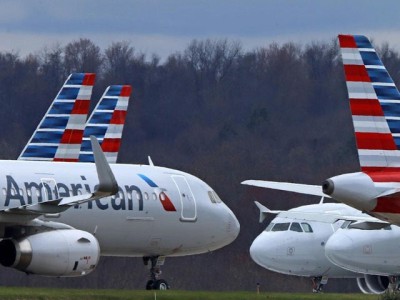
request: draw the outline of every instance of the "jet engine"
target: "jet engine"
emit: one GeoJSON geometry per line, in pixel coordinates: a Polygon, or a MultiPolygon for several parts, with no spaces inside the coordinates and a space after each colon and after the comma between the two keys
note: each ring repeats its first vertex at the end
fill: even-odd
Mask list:
{"type": "Polygon", "coordinates": [[[364,211],[369,211],[374,209],[376,205],[376,197],[380,194],[377,190],[371,178],[367,174],[360,172],[355,173],[345,174],[333,177],[324,181],[322,187],[324,193],[339,201],[349,205],[357,209],[364,211]]]}
{"type": "Polygon", "coordinates": [[[3,239],[0,243],[0,262],[3,266],[10,267],[29,273],[47,276],[67,277],[82,276],[87,274],[94,270],[99,259],[100,253],[99,243],[93,235],[84,231],[71,229],[49,231],[27,236],[17,240],[13,239],[3,239]]]}
{"type": "Polygon", "coordinates": [[[360,290],[365,294],[381,294],[385,292],[389,285],[389,278],[385,276],[371,275],[366,274],[365,273],[364,278],[357,278],[357,283],[360,290]]]}

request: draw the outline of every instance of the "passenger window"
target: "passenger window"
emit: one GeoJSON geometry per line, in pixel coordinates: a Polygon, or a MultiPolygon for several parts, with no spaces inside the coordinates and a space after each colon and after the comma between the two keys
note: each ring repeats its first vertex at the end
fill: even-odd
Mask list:
{"type": "Polygon", "coordinates": [[[156,193],[152,193],[153,200],[157,200],[157,196],[156,193]]]}
{"type": "Polygon", "coordinates": [[[287,231],[289,228],[290,223],[276,223],[272,229],[271,231],[275,232],[278,231],[287,231]]]}
{"type": "Polygon", "coordinates": [[[149,198],[148,193],[146,192],[144,192],[144,196],[145,200],[148,200],[149,198]]]}
{"type": "Polygon", "coordinates": [[[268,231],[266,232],[271,231],[271,229],[274,225],[275,224],[271,222],[266,228],[265,231],[268,231]]]}
{"type": "Polygon", "coordinates": [[[302,229],[303,227],[304,232],[312,233],[313,231],[311,226],[307,223],[301,223],[302,229]]]}
{"type": "Polygon", "coordinates": [[[299,232],[303,232],[303,231],[299,223],[292,223],[290,227],[291,232],[292,231],[299,232]]]}

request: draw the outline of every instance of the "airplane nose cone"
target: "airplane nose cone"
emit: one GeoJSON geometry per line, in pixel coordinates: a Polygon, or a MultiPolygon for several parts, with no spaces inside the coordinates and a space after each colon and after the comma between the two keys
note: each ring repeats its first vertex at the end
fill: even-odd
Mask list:
{"type": "Polygon", "coordinates": [[[230,235],[231,239],[231,241],[234,241],[237,237],[239,235],[240,229],[240,224],[233,212],[229,210],[228,213],[228,219],[227,223],[226,228],[227,233],[230,235]]]}
{"type": "Polygon", "coordinates": [[[338,233],[340,234],[335,234],[330,237],[325,246],[325,254],[328,259],[333,263],[340,267],[346,268],[350,265],[354,258],[352,249],[353,243],[352,239],[342,232],[338,233]]]}
{"type": "Polygon", "coordinates": [[[269,268],[273,262],[273,258],[276,251],[275,247],[271,241],[266,237],[264,233],[261,233],[253,242],[250,248],[250,255],[254,262],[255,262],[259,265],[265,268],[269,268]]]}

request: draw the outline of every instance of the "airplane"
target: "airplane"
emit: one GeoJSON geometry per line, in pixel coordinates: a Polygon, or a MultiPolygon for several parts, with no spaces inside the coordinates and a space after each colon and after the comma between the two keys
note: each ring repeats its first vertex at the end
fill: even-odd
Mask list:
{"type": "Polygon", "coordinates": [[[361,215],[361,213],[355,209],[343,204],[329,203],[324,203],[302,206],[285,211],[281,210],[270,210],[257,201],[255,202],[260,211],[260,224],[264,220],[267,214],[275,214],[276,216],[269,224],[263,232],[256,237],[250,248],[250,256],[257,264],[272,271],[284,274],[312,278],[313,288],[313,292],[321,292],[325,284],[327,284],[329,278],[363,278],[363,274],[338,267],[325,256],[325,246],[331,236],[343,223],[342,218],[348,215],[361,215]]]}
{"type": "Polygon", "coordinates": [[[400,228],[396,225],[384,224],[381,226],[374,222],[368,222],[370,226],[372,224],[377,228],[366,228],[356,221],[352,221],[348,220],[330,237],[325,246],[325,255],[334,264],[344,269],[365,274],[365,282],[364,289],[370,293],[380,294],[385,292],[387,289],[394,290],[399,290],[400,284],[400,266],[399,262],[400,258],[399,251],[400,228]]]}
{"type": "Polygon", "coordinates": [[[400,153],[399,149],[400,141],[400,118],[398,106],[400,102],[400,94],[393,81],[368,39],[364,36],[358,35],[339,35],[339,42],[343,61],[350,104],[361,171],[335,176],[326,180],[322,184],[322,191],[320,186],[279,182],[251,180],[243,182],[245,184],[281,190],[331,198],[365,212],[375,217],[393,224],[400,225],[400,153]]]}
{"type": "MultiPolygon", "coordinates": [[[[29,160],[0,161],[0,255],[0,263],[4,266],[15,268],[24,272],[47,276],[82,276],[91,272],[96,266],[100,256],[142,257],[145,264],[150,264],[150,278],[146,285],[146,289],[166,289],[170,287],[165,280],[160,278],[160,267],[164,262],[166,256],[172,257],[204,253],[221,248],[236,239],[240,229],[240,225],[232,211],[226,206],[211,187],[197,177],[178,170],[156,166],[152,162],[148,165],[109,164],[96,138],[92,136],[91,141],[95,163],[81,163],[64,156],[67,162],[39,161],[34,159],[37,148],[28,152],[29,160]]],[[[81,86],[71,86],[71,93],[79,93],[81,86]]]]}

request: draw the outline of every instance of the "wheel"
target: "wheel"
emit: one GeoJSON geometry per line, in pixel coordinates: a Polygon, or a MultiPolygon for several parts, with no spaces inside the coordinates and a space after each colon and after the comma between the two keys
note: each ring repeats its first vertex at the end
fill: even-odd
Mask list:
{"type": "Polygon", "coordinates": [[[146,290],[153,290],[155,286],[154,283],[154,281],[152,280],[148,280],[146,284],[146,290]]]}
{"type": "Polygon", "coordinates": [[[155,282],[154,289],[159,290],[168,290],[170,288],[168,284],[165,280],[161,279],[155,282]]]}

